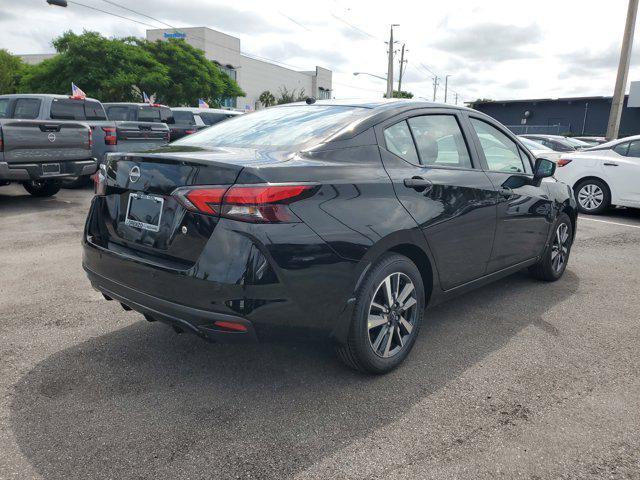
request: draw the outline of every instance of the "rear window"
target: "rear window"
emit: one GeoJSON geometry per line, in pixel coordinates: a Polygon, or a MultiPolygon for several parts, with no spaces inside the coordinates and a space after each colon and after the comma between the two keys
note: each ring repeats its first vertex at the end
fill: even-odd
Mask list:
{"type": "Polygon", "coordinates": [[[138,121],[155,122],[161,122],[160,112],[159,108],[155,107],[139,107],[138,114],[138,121]]]}
{"type": "Polygon", "coordinates": [[[230,115],[222,113],[202,112],[198,114],[202,120],[205,125],[212,125],[219,122],[236,115],[230,115]]]}
{"type": "Polygon", "coordinates": [[[85,120],[85,115],[83,101],[70,99],[53,99],[51,106],[50,115],[51,119],[70,120],[85,120]]]}
{"type": "Polygon", "coordinates": [[[96,101],[86,101],[84,106],[85,112],[86,120],[107,120],[106,114],[102,105],[102,104],[96,101]]]}
{"type": "Polygon", "coordinates": [[[197,133],[176,141],[172,145],[178,145],[208,147],[222,147],[226,146],[251,147],[293,148],[314,142],[318,142],[346,127],[355,121],[364,117],[368,109],[355,107],[331,106],[299,106],[270,108],[239,116],[214,125],[197,133]]]}
{"type": "Polygon", "coordinates": [[[34,119],[38,118],[41,104],[41,100],[34,98],[21,98],[16,101],[14,109],[13,118],[20,119],[34,119]]]}
{"type": "Polygon", "coordinates": [[[195,119],[193,113],[188,111],[173,111],[173,117],[176,124],[182,124],[195,125],[195,119]]]}
{"type": "Polygon", "coordinates": [[[125,106],[108,106],[107,109],[107,115],[109,120],[118,121],[125,121],[129,120],[129,108],[125,106]]]}
{"type": "Polygon", "coordinates": [[[8,118],[9,98],[4,98],[6,99],[0,99],[0,118],[8,118]]]}

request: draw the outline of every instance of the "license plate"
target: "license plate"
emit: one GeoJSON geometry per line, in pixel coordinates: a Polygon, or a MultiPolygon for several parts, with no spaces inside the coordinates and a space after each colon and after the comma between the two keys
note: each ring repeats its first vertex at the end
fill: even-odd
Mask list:
{"type": "Polygon", "coordinates": [[[58,163],[53,163],[49,164],[42,164],[42,174],[45,175],[55,175],[60,174],[60,164],[58,163]]]}
{"type": "Polygon", "coordinates": [[[125,225],[154,232],[159,231],[163,207],[164,199],[160,197],[138,193],[130,193],[128,201],[127,211],[125,219],[125,225]]]}

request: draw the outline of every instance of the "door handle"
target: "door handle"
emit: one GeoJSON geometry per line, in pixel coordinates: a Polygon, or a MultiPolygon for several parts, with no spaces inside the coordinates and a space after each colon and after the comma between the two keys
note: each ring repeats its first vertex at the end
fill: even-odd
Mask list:
{"type": "Polygon", "coordinates": [[[604,165],[607,166],[618,166],[618,164],[617,163],[609,162],[604,162],[604,165]]]}
{"type": "Polygon", "coordinates": [[[405,187],[412,188],[418,192],[422,192],[430,190],[433,185],[431,181],[418,176],[413,177],[404,179],[403,183],[404,183],[405,187]]]}

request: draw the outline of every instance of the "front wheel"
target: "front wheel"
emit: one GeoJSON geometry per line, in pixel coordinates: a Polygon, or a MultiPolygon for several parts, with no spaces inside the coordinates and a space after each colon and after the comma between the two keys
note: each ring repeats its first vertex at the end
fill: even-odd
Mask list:
{"type": "Polygon", "coordinates": [[[398,254],[386,254],[373,265],[359,289],[351,325],[346,344],[338,346],[338,354],[342,361],[352,368],[369,373],[385,373],[394,369],[407,357],[415,342],[422,320],[425,303],[425,294],[421,274],[413,262],[408,258],[398,254]]]}
{"type": "Polygon", "coordinates": [[[562,213],[559,217],[554,227],[554,232],[552,240],[546,249],[542,257],[538,263],[529,268],[529,271],[533,277],[540,280],[552,282],[561,278],[566,269],[573,240],[573,230],[571,221],[567,214],[562,213]]]}
{"type": "Polygon", "coordinates": [[[23,183],[24,188],[33,196],[38,197],[49,197],[55,195],[61,188],[61,182],[58,180],[32,180],[23,183]]]}

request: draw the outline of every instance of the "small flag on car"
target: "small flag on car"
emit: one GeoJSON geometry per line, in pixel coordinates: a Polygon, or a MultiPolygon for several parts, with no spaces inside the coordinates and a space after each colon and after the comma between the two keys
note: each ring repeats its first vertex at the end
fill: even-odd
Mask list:
{"type": "Polygon", "coordinates": [[[143,91],[143,102],[146,103],[152,103],[151,99],[147,96],[146,92],[143,91]]]}
{"type": "Polygon", "coordinates": [[[201,108],[209,108],[209,106],[202,98],[198,99],[198,107],[201,108]]]}
{"type": "Polygon", "coordinates": [[[86,95],[84,91],[83,91],[72,82],[72,97],[78,99],[85,99],[86,95]]]}

